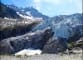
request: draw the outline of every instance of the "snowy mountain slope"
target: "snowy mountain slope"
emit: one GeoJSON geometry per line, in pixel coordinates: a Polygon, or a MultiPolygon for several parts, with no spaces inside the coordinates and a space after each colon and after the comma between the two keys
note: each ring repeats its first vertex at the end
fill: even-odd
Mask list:
{"type": "Polygon", "coordinates": [[[49,26],[51,27],[54,33],[54,37],[60,37],[68,39],[74,35],[74,34],[79,31],[79,33],[77,33],[81,36],[83,36],[83,29],[82,31],[83,26],[83,22],[82,17],[83,19],[82,14],[78,14],[80,13],[66,16],[65,15],[63,16],[59,16],[57,21],[57,17],[54,17],[48,20],[43,21],[42,23],[38,25],[34,28],[33,27],[32,31],[35,31],[39,29],[40,30],[45,28],[49,26]],[[55,19],[54,20],[54,18],[55,18],[55,19]],[[78,30],[78,31],[77,31],[77,30],[78,30]]]}
{"type": "Polygon", "coordinates": [[[44,15],[34,8],[32,7],[20,8],[13,5],[8,5],[8,7],[13,9],[17,12],[18,12],[23,15],[26,16],[31,16],[35,18],[42,18],[44,20],[49,19],[49,17],[45,15],[44,15]]]}
{"type": "Polygon", "coordinates": [[[49,18],[49,17],[44,15],[32,7],[24,8],[19,8],[13,5],[6,5],[0,2],[1,7],[0,5],[1,9],[0,10],[0,16],[1,18],[5,18],[6,17],[7,18],[18,19],[22,18],[20,19],[32,19],[37,18],[35,19],[45,20],[49,18]]]}

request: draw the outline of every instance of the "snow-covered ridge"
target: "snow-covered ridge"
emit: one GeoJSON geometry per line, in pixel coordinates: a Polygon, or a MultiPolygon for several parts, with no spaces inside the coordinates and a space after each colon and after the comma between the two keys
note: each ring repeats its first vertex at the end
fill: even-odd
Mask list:
{"type": "Polygon", "coordinates": [[[44,20],[41,18],[37,18],[36,16],[36,18],[32,16],[29,16],[23,15],[18,12],[16,12],[19,16],[25,19],[32,20],[44,20]]]}

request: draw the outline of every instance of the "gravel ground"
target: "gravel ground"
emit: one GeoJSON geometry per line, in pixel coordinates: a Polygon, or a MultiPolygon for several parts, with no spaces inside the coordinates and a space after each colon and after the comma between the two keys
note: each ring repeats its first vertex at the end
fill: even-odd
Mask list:
{"type": "Polygon", "coordinates": [[[82,54],[70,54],[72,55],[64,54],[63,55],[57,54],[59,55],[53,54],[40,54],[42,55],[37,55],[29,57],[18,57],[5,55],[3,56],[4,55],[0,55],[0,60],[83,60],[82,54]]]}

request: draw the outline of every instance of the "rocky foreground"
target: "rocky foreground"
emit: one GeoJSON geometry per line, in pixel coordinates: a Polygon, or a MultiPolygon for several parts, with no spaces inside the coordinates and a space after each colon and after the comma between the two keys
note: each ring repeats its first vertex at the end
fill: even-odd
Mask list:
{"type": "Polygon", "coordinates": [[[68,53],[62,54],[64,53],[54,54],[45,54],[45,53],[40,55],[28,56],[17,56],[17,57],[13,55],[0,55],[0,60],[83,60],[83,50],[81,49],[75,49],[74,48],[73,53],[69,54],[68,53]]]}
{"type": "Polygon", "coordinates": [[[37,55],[29,57],[19,57],[4,55],[6,56],[1,55],[0,58],[0,60],[82,60],[83,58],[81,52],[80,54],[76,54],[66,55],[65,54],[61,55],[51,54],[47,54],[37,55]]]}

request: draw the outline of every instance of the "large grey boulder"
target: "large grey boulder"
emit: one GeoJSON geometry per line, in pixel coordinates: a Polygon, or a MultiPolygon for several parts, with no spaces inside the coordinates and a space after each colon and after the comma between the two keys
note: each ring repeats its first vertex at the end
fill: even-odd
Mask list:
{"type": "Polygon", "coordinates": [[[33,48],[34,49],[43,49],[43,47],[49,39],[51,36],[52,38],[53,33],[50,28],[47,28],[45,29],[41,31],[42,30],[39,31],[27,33],[27,34],[20,36],[13,37],[5,39],[1,41],[0,42],[0,53],[7,54],[14,53],[23,49],[33,48]]]}

